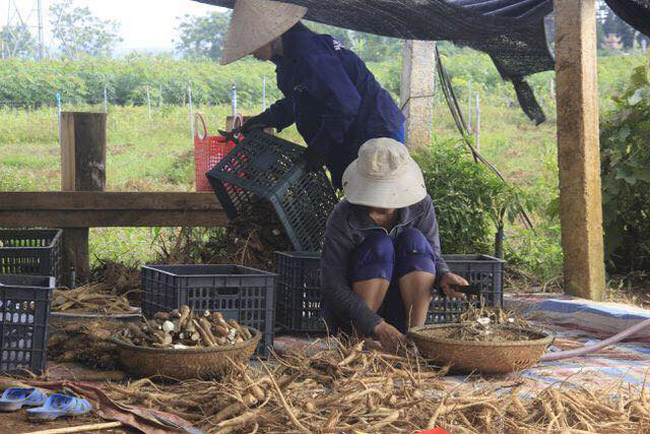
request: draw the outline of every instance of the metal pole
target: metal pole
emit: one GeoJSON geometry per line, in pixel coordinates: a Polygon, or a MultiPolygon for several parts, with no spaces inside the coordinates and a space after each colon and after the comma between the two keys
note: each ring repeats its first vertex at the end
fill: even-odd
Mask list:
{"type": "Polygon", "coordinates": [[[266,75],[264,75],[263,78],[262,98],[263,111],[265,111],[267,107],[266,98],[266,75]]]}
{"type": "Polygon", "coordinates": [[[477,151],[480,151],[480,99],[478,91],[476,94],[476,104],[475,119],[476,117],[475,124],[475,135],[476,147],[477,151]]]}
{"type": "Polygon", "coordinates": [[[62,127],[61,114],[62,110],[61,105],[61,95],[58,91],[56,95],[57,105],[57,114],[58,128],[59,142],[59,146],[61,146],[62,140],[62,127]]]}
{"type": "Polygon", "coordinates": [[[107,85],[105,85],[104,88],[104,113],[107,113],[108,111],[108,96],[107,85]]]}
{"type": "Polygon", "coordinates": [[[237,85],[233,84],[231,90],[231,95],[232,111],[232,115],[234,118],[237,114],[237,95],[236,86],[237,85]]]}
{"type": "Polygon", "coordinates": [[[189,107],[190,125],[190,129],[192,138],[194,138],[195,133],[194,130],[194,121],[193,102],[191,88],[191,86],[188,86],[188,93],[189,107]]]}
{"type": "Polygon", "coordinates": [[[37,4],[38,26],[38,32],[39,54],[39,60],[42,60],[44,57],[44,34],[43,17],[42,4],[42,0],[37,0],[37,4]]]}
{"type": "Polygon", "coordinates": [[[151,108],[150,87],[148,84],[146,87],[147,100],[148,108],[148,116],[150,120],[152,115],[151,108]]]}
{"type": "Polygon", "coordinates": [[[468,104],[467,108],[468,112],[467,119],[468,119],[467,124],[467,128],[470,133],[472,129],[472,82],[471,78],[468,83],[468,104]]]}

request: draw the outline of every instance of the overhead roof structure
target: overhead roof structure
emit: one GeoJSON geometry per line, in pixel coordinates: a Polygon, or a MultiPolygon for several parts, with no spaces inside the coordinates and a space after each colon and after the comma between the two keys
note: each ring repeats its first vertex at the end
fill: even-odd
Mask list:
{"type": "MultiPolygon", "coordinates": [[[[471,47],[489,54],[502,77],[514,84],[520,104],[527,115],[538,123],[543,122],[545,117],[524,77],[535,73],[554,69],[555,63],[545,29],[545,19],[553,10],[553,0],[282,0],[309,8],[306,19],[352,30],[405,39],[428,40],[446,40],[471,47]]],[[[636,29],[650,36],[650,0],[606,0],[611,9],[636,29]]],[[[230,8],[234,7],[235,0],[193,0],[205,3],[230,8]]]]}

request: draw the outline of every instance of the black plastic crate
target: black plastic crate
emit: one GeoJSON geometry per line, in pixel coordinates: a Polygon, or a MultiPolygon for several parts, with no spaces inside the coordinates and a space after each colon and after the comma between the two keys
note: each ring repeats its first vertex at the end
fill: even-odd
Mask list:
{"type": "Polygon", "coordinates": [[[257,204],[256,198],[262,198],[272,205],[294,249],[298,251],[321,251],[327,219],[338,200],[323,169],[316,172],[307,172],[305,168],[305,148],[261,131],[252,131],[246,135],[244,140],[206,174],[217,196],[229,218],[233,219],[241,215],[252,216],[257,214],[252,210],[257,204]]]}
{"type": "Polygon", "coordinates": [[[61,277],[61,255],[62,231],[58,229],[1,229],[0,234],[0,274],[12,274],[44,276],[54,276],[58,282],[61,277]]]}
{"type": "Polygon", "coordinates": [[[144,292],[142,307],[143,315],[150,317],[158,312],[166,312],[187,305],[199,312],[206,310],[221,312],[225,319],[234,319],[243,325],[249,326],[261,331],[264,335],[255,354],[265,357],[269,355],[269,349],[273,344],[275,288],[276,274],[237,265],[150,265],[142,266],[141,275],[144,292]]]}
{"type": "Polygon", "coordinates": [[[36,373],[44,372],[46,362],[48,324],[51,301],[51,294],[55,284],[55,279],[51,277],[0,274],[0,374],[8,374],[29,371],[36,373]]]}
{"type": "MultiPolygon", "coordinates": [[[[503,306],[503,274],[505,261],[486,255],[444,255],[444,259],[452,272],[466,279],[470,284],[477,285],[481,288],[481,294],[486,306],[503,306]]],[[[455,298],[448,298],[444,296],[434,295],[427,317],[427,323],[444,323],[456,321],[461,314],[466,311],[469,305],[465,299],[455,298]]]]}
{"type": "Polygon", "coordinates": [[[278,276],[276,296],[276,325],[284,330],[294,332],[322,332],[326,330],[321,314],[321,303],[322,299],[320,277],[320,253],[302,252],[276,252],[276,269],[278,276]]]}

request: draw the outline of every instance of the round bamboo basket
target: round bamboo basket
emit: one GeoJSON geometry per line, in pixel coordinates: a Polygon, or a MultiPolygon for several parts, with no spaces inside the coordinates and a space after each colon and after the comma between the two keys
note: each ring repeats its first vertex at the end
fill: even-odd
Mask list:
{"type": "Polygon", "coordinates": [[[438,324],[415,327],[408,331],[408,335],[424,358],[437,364],[450,367],[452,371],[462,373],[503,374],[527,369],[535,365],[553,341],[553,337],[548,333],[538,330],[528,329],[524,331],[535,338],[530,340],[493,342],[461,341],[435,336],[435,331],[444,329],[461,327],[463,324],[438,324]]]}
{"type": "Polygon", "coordinates": [[[252,356],[261,338],[261,333],[255,329],[249,328],[253,336],[250,340],[229,346],[177,349],[138,347],[124,342],[115,336],[112,340],[117,346],[120,363],[126,372],[132,375],[143,377],[159,376],[179,380],[199,378],[203,379],[218,378],[229,372],[234,365],[230,361],[246,363],[252,356]]]}

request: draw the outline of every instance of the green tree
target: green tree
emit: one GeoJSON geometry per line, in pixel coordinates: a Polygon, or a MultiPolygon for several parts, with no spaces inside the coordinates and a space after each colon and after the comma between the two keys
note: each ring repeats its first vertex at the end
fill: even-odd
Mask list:
{"type": "Polygon", "coordinates": [[[185,15],[177,27],[180,36],[179,40],[174,41],[175,45],[176,51],[186,58],[205,58],[215,60],[220,58],[228,27],[230,17],[230,13],[213,12],[204,16],[195,16],[185,15]]]}
{"type": "Polygon", "coordinates": [[[9,26],[5,25],[0,31],[0,51],[2,59],[13,58],[33,58],[36,51],[36,41],[26,25],[15,25],[9,26]]]}
{"type": "Polygon", "coordinates": [[[605,233],[606,256],[610,265],[618,271],[650,270],[650,190],[650,66],[641,66],[635,69],[628,89],[620,96],[614,98],[616,108],[607,115],[602,127],[601,140],[601,165],[603,200],[603,224],[605,233]]]}
{"type": "Polygon", "coordinates": [[[88,7],[75,7],[72,0],[62,0],[50,6],[50,21],[53,31],[53,37],[57,42],[63,55],[75,60],[84,55],[100,57],[111,57],[116,44],[123,40],[119,35],[119,24],[111,20],[103,20],[93,15],[88,7]]]}

